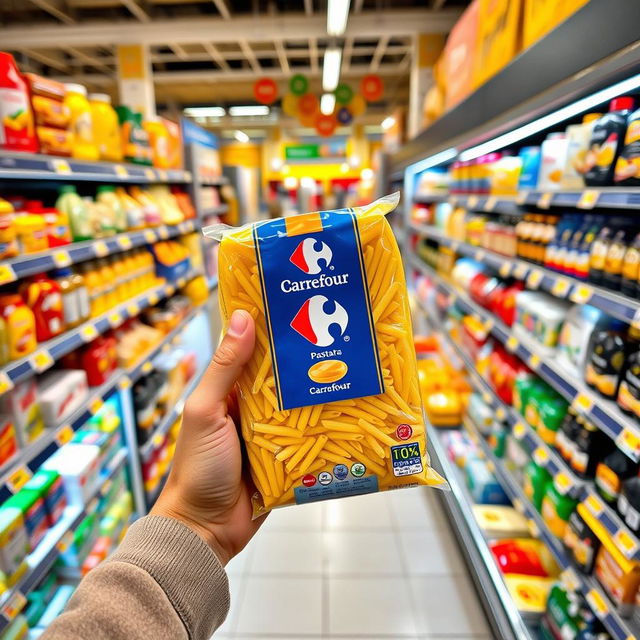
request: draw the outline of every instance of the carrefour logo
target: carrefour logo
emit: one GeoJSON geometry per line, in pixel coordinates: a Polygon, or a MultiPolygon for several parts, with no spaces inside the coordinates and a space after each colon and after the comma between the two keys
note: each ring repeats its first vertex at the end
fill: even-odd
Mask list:
{"type": "Polygon", "coordinates": [[[320,273],[322,269],[319,263],[320,259],[324,261],[325,267],[329,267],[332,259],[332,252],[329,246],[325,243],[312,238],[304,238],[298,245],[290,258],[290,262],[292,263],[305,273],[312,275],[320,273]],[[316,245],[318,241],[320,244],[320,251],[316,250],[316,245]]]}
{"type": "Polygon", "coordinates": [[[325,304],[330,301],[325,295],[315,295],[305,301],[290,324],[293,329],[303,337],[316,346],[325,347],[330,346],[335,341],[329,330],[332,325],[338,325],[341,337],[346,331],[349,317],[346,310],[337,302],[333,300],[334,311],[328,314],[325,310],[325,304]]]}

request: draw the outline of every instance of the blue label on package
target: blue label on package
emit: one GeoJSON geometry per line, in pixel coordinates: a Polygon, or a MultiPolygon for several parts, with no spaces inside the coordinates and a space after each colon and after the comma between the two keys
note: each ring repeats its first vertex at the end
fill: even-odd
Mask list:
{"type": "Polygon", "coordinates": [[[358,229],[354,214],[349,209],[337,212],[323,212],[270,221],[256,226],[253,230],[279,406],[283,410],[384,393],[384,385],[377,346],[358,229]]]}
{"type": "Polygon", "coordinates": [[[330,473],[319,474],[318,481],[312,486],[295,487],[294,492],[296,504],[303,504],[323,500],[374,493],[378,492],[378,480],[377,475],[357,478],[351,478],[341,481],[336,481],[336,479],[329,479],[330,473]],[[321,484],[324,482],[328,482],[328,484],[321,484]],[[327,476],[325,480],[322,476],[327,476]]]}

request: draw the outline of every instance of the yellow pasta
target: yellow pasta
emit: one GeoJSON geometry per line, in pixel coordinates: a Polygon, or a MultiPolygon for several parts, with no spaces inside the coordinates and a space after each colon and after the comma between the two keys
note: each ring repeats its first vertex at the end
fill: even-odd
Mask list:
{"type": "Polygon", "coordinates": [[[442,484],[443,480],[429,465],[404,272],[397,244],[385,217],[398,201],[391,195],[361,209],[309,214],[247,226],[236,230],[212,228],[204,232],[220,241],[219,282],[221,313],[226,324],[234,310],[247,309],[257,322],[255,351],[238,383],[242,433],[246,444],[251,475],[255,484],[254,515],[284,505],[409,486],[442,484]],[[304,349],[282,351],[284,339],[304,343],[304,349]],[[339,297],[338,286],[349,286],[349,296],[339,297]],[[352,265],[341,272],[337,263],[352,265]],[[275,281],[282,272],[287,276],[275,281]]]}

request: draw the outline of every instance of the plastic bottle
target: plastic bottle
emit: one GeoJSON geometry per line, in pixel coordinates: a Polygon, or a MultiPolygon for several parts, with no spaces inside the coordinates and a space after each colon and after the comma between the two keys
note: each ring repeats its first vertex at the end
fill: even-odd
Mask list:
{"type": "Polygon", "coordinates": [[[59,195],[55,205],[57,209],[67,216],[74,241],[80,241],[92,239],[92,234],[90,216],[85,203],[77,193],[75,186],[71,185],[65,185],[60,188],[59,195]]]}
{"type": "Polygon", "coordinates": [[[79,311],[80,323],[84,322],[90,319],[91,315],[89,292],[83,275],[79,272],[69,270],[71,271],[70,275],[71,281],[74,287],[79,311]]]}
{"type": "Polygon", "coordinates": [[[589,275],[589,279],[593,284],[600,285],[603,283],[606,258],[611,240],[612,230],[608,227],[603,227],[600,231],[592,245],[590,254],[589,275]]]}
{"type": "Polygon", "coordinates": [[[21,287],[21,293],[25,302],[33,312],[35,323],[36,337],[39,342],[44,342],[58,335],[63,331],[64,325],[62,292],[59,284],[42,273],[35,275],[21,287]]]}
{"type": "Polygon", "coordinates": [[[95,161],[99,159],[98,150],[94,142],[93,135],[92,112],[88,101],[86,88],[82,85],[74,83],[69,83],[64,85],[66,91],[64,102],[71,114],[70,125],[70,129],[73,134],[72,156],[78,159],[90,161],[95,161]]]}
{"type": "Polygon", "coordinates": [[[578,417],[570,407],[565,417],[564,417],[562,425],[556,436],[556,447],[562,457],[567,463],[571,462],[573,453],[575,449],[574,443],[576,434],[579,430],[578,417]]]}
{"type": "Polygon", "coordinates": [[[88,291],[90,304],[90,311],[91,317],[95,318],[106,311],[106,306],[104,293],[105,289],[100,272],[96,263],[94,261],[81,264],[81,272],[88,291]]]}
{"type": "Polygon", "coordinates": [[[548,471],[531,460],[524,469],[523,486],[525,494],[529,499],[537,510],[541,511],[543,499],[546,493],[548,486],[552,481],[551,476],[548,471]]]}
{"type": "Polygon", "coordinates": [[[584,115],[581,123],[567,127],[567,155],[561,185],[563,189],[582,189],[584,186],[584,180],[583,176],[586,169],[585,162],[594,125],[597,120],[602,117],[603,113],[590,113],[584,115]]]}
{"type": "Polygon", "coordinates": [[[612,184],[615,169],[618,156],[622,148],[627,126],[627,120],[630,111],[633,107],[633,98],[624,96],[613,99],[610,103],[609,112],[595,121],[587,155],[585,159],[585,165],[586,171],[584,176],[586,186],[607,186],[612,184]]]}
{"type": "Polygon", "coordinates": [[[169,148],[169,135],[167,130],[161,119],[157,116],[151,116],[143,122],[143,128],[147,131],[152,152],[152,162],[154,167],[161,169],[167,169],[170,167],[169,148]]]}
{"type": "Polygon", "coordinates": [[[144,212],[140,204],[126,192],[123,187],[117,187],[115,192],[124,209],[127,220],[127,225],[128,229],[133,230],[144,228],[146,223],[145,222],[144,212]]]}
{"type": "Polygon", "coordinates": [[[53,248],[68,245],[72,240],[72,238],[67,214],[52,207],[44,207],[41,201],[27,201],[26,205],[26,209],[28,213],[42,216],[44,220],[47,242],[49,248],[53,248]]]}
{"type": "Polygon", "coordinates": [[[0,197],[0,259],[15,257],[18,253],[18,247],[16,235],[16,229],[14,223],[14,209],[10,202],[0,197]]]}
{"type": "Polygon", "coordinates": [[[19,71],[12,55],[0,51],[0,149],[30,152],[37,152],[38,148],[33,115],[27,85],[19,71]]]}
{"type": "Polygon", "coordinates": [[[116,289],[115,274],[107,259],[100,259],[98,262],[98,267],[101,279],[103,283],[106,309],[110,309],[118,304],[116,289]]]}
{"type": "Polygon", "coordinates": [[[548,134],[542,145],[542,157],[538,182],[538,188],[542,190],[548,190],[559,189],[566,160],[568,145],[568,140],[565,132],[555,132],[548,134]]]}
{"type": "Polygon", "coordinates": [[[149,136],[142,125],[142,115],[134,112],[128,107],[123,105],[115,107],[120,125],[123,154],[124,159],[135,164],[151,165],[151,149],[149,141],[149,136]]]}
{"type": "Polygon", "coordinates": [[[625,295],[632,297],[638,297],[639,292],[638,283],[638,279],[640,276],[640,233],[638,233],[631,244],[627,249],[624,256],[621,275],[621,292],[625,295]]]}
{"type": "Polygon", "coordinates": [[[96,200],[101,203],[110,208],[112,212],[112,218],[116,233],[127,231],[127,214],[121,199],[116,195],[114,187],[109,185],[99,185],[97,191],[96,200]]]}
{"type": "Polygon", "coordinates": [[[120,162],[122,159],[122,149],[119,124],[117,115],[111,104],[110,96],[106,94],[95,93],[88,96],[92,119],[93,133],[93,138],[98,150],[100,159],[113,162],[120,162]]]}
{"type": "Polygon", "coordinates": [[[628,233],[626,229],[619,229],[612,238],[608,248],[606,257],[602,285],[608,288],[617,291],[621,289],[623,263],[628,244],[628,233]]]}
{"type": "Polygon", "coordinates": [[[64,325],[65,330],[69,330],[77,326],[81,323],[79,312],[79,306],[76,293],[75,286],[72,281],[71,276],[71,269],[67,268],[63,268],[54,272],[54,275],[60,288],[62,300],[64,325]]]}
{"type": "Polygon", "coordinates": [[[160,210],[157,204],[149,194],[138,186],[132,186],[130,189],[130,194],[143,209],[145,222],[149,226],[156,226],[162,224],[162,219],[160,210]]]}
{"type": "Polygon", "coordinates": [[[37,345],[34,314],[27,306],[19,294],[5,294],[0,296],[0,315],[5,321],[7,333],[9,358],[13,360],[21,358],[33,352],[37,345]]]}
{"type": "Polygon", "coordinates": [[[638,463],[633,461],[617,448],[603,459],[596,467],[595,484],[598,491],[605,501],[611,504],[615,504],[620,494],[623,482],[628,479],[632,478],[638,474],[638,463]]]}

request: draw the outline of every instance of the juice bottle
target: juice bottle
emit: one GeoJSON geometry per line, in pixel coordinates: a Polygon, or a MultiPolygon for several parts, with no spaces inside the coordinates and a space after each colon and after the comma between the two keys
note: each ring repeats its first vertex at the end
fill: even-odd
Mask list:
{"type": "Polygon", "coordinates": [[[58,210],[67,216],[74,241],[80,241],[92,239],[92,233],[90,217],[86,205],[77,193],[74,185],[65,185],[60,188],[59,195],[55,205],[58,210]]]}
{"type": "Polygon", "coordinates": [[[69,330],[77,326],[81,323],[79,312],[79,305],[74,284],[71,278],[71,269],[67,268],[63,268],[55,271],[53,274],[60,288],[62,300],[64,326],[65,330],[69,330]]]}
{"type": "Polygon", "coordinates": [[[101,279],[103,283],[106,309],[110,309],[117,305],[118,301],[116,291],[115,274],[109,263],[106,259],[100,259],[98,262],[98,266],[101,279]]]}
{"type": "Polygon", "coordinates": [[[621,290],[623,294],[632,297],[638,297],[639,292],[638,285],[638,279],[640,275],[640,233],[638,233],[631,245],[627,249],[623,259],[621,285],[621,290]]]}
{"type": "Polygon", "coordinates": [[[5,294],[0,296],[0,314],[5,322],[7,331],[9,359],[13,360],[21,358],[33,352],[37,345],[34,314],[27,306],[19,294],[5,294]]]}
{"type": "Polygon", "coordinates": [[[15,257],[18,253],[18,247],[16,235],[16,229],[14,223],[14,209],[9,201],[0,198],[0,259],[15,257]]]}
{"type": "Polygon", "coordinates": [[[25,302],[33,312],[35,323],[36,337],[39,342],[44,342],[61,333],[64,327],[63,304],[61,288],[59,284],[42,273],[34,276],[21,287],[21,293],[25,302]]]}
{"type": "Polygon", "coordinates": [[[130,194],[143,209],[145,222],[149,226],[156,226],[161,224],[162,220],[160,210],[157,204],[149,194],[138,186],[131,186],[129,192],[130,194]]]}
{"type": "Polygon", "coordinates": [[[119,124],[117,115],[111,104],[110,95],[98,93],[93,93],[88,96],[92,119],[93,135],[94,142],[97,146],[100,159],[112,162],[120,162],[122,159],[122,149],[119,124]]]}
{"type": "Polygon", "coordinates": [[[97,190],[96,200],[101,203],[110,208],[112,212],[112,218],[116,233],[127,231],[127,214],[123,203],[120,198],[116,195],[115,188],[109,185],[100,185],[97,190]]]}
{"type": "Polygon", "coordinates": [[[138,202],[127,193],[123,187],[117,187],[115,192],[124,210],[127,222],[128,229],[133,230],[144,228],[145,222],[144,211],[138,202]]]}
{"type": "Polygon", "coordinates": [[[162,169],[167,169],[170,167],[169,150],[169,135],[167,130],[161,119],[157,116],[151,116],[144,121],[143,128],[147,131],[152,152],[152,160],[153,166],[162,169]]]}
{"type": "Polygon", "coordinates": [[[104,292],[104,286],[100,272],[95,262],[88,262],[81,265],[81,271],[89,296],[91,317],[97,317],[106,311],[105,297],[104,292]]]}
{"type": "Polygon", "coordinates": [[[20,253],[35,253],[44,251],[48,248],[48,244],[46,232],[46,224],[43,216],[34,214],[23,213],[14,219],[14,224],[20,253]]]}
{"type": "Polygon", "coordinates": [[[68,244],[72,241],[70,229],[67,215],[52,207],[44,207],[41,201],[27,201],[26,205],[26,209],[28,213],[42,216],[45,223],[45,230],[48,247],[53,248],[63,246],[68,244]]]}
{"type": "Polygon", "coordinates": [[[80,322],[84,322],[90,319],[91,315],[90,300],[88,289],[84,277],[81,273],[72,271],[69,276],[75,292],[78,306],[80,322]]]}
{"type": "Polygon", "coordinates": [[[13,150],[29,152],[37,152],[38,148],[33,115],[26,83],[19,71],[12,55],[0,51],[0,149],[13,150]]]}
{"type": "Polygon", "coordinates": [[[66,92],[64,102],[71,114],[70,123],[70,129],[73,134],[72,156],[78,159],[90,161],[95,161],[99,159],[98,150],[94,142],[93,135],[92,112],[87,97],[87,90],[83,85],[72,83],[66,83],[65,88],[66,92]]]}
{"type": "Polygon", "coordinates": [[[115,108],[117,113],[120,125],[122,145],[124,159],[133,163],[147,165],[151,165],[151,149],[149,141],[149,135],[142,125],[142,115],[134,112],[128,107],[122,105],[115,108]]]}

